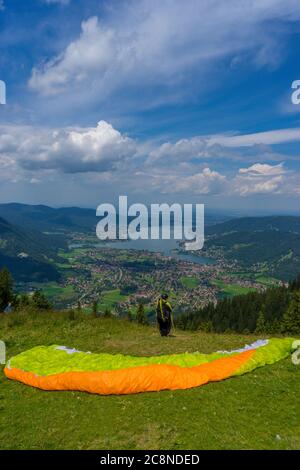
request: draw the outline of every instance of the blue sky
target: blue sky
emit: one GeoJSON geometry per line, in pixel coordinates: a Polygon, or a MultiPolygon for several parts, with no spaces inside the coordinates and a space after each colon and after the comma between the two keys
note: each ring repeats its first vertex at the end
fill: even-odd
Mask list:
{"type": "Polygon", "coordinates": [[[102,1],[97,0],[0,0],[0,78],[7,84],[7,104],[0,107],[0,202],[12,201],[94,207],[100,203],[115,201],[119,194],[127,194],[134,202],[204,202],[210,208],[223,208],[280,212],[298,210],[300,195],[300,106],[291,103],[292,82],[300,78],[300,3],[295,0],[188,0],[184,2],[177,0],[102,1]]]}

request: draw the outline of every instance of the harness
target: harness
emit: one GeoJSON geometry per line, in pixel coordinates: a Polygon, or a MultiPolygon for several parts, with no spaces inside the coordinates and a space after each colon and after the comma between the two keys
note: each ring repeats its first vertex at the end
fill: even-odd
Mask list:
{"type": "Polygon", "coordinates": [[[163,309],[163,305],[167,306],[170,310],[170,312],[172,312],[172,308],[170,303],[169,302],[164,300],[165,299],[160,298],[157,302],[157,307],[158,307],[161,314],[162,319],[164,322],[165,318],[163,309]]]}

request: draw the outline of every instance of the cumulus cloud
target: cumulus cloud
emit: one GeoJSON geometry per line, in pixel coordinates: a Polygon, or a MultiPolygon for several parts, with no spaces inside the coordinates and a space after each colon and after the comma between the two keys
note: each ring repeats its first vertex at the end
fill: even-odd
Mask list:
{"type": "MultiPolygon", "coordinates": [[[[0,161],[1,169],[0,180],[5,181],[26,181],[37,187],[46,178],[55,181],[56,175],[80,178],[83,185],[87,182],[107,187],[124,188],[131,192],[165,194],[236,195],[249,196],[255,194],[300,194],[299,176],[295,171],[287,170],[284,163],[272,164],[260,160],[236,169],[231,165],[223,167],[223,171],[217,168],[219,162],[222,166],[222,160],[212,158],[211,149],[206,143],[210,136],[204,139],[198,137],[181,140],[174,144],[166,143],[158,145],[154,142],[148,143],[131,138],[122,133],[106,121],[100,121],[95,127],[79,128],[48,129],[30,126],[0,126],[0,161]],[[210,163],[205,162],[210,158],[210,163]]],[[[223,147],[217,146],[220,152],[224,151],[223,147]]]]}
{"type": "Polygon", "coordinates": [[[156,183],[162,193],[173,193],[198,194],[207,195],[223,193],[226,187],[226,177],[218,172],[206,167],[200,172],[191,175],[185,176],[181,174],[173,175],[168,175],[165,177],[156,177],[156,183]]]}
{"type": "Polygon", "coordinates": [[[37,89],[42,93],[46,95],[53,94],[67,90],[71,83],[82,87],[81,92],[85,92],[83,83],[88,82],[92,74],[104,74],[110,64],[112,57],[116,52],[113,41],[113,31],[102,28],[96,17],[93,17],[82,23],[82,31],[79,39],[72,42],[62,54],[46,64],[43,71],[34,68],[29,84],[32,88],[37,89]]]}
{"type": "Polygon", "coordinates": [[[281,193],[279,192],[293,192],[291,186],[288,190],[288,177],[285,176],[287,172],[284,167],[283,163],[275,165],[257,163],[247,168],[243,168],[239,169],[239,173],[235,179],[234,184],[236,192],[243,196],[254,194],[281,193]]]}
{"type": "MultiPolygon", "coordinates": [[[[215,62],[225,59],[230,63],[238,63],[243,60],[258,67],[269,66],[275,67],[280,61],[284,35],[287,27],[276,27],[276,21],[292,22],[300,18],[300,3],[296,0],[275,0],[243,2],[236,0],[221,1],[171,0],[164,2],[157,0],[142,0],[138,2],[125,2],[111,8],[111,16],[104,19],[91,17],[82,23],[80,34],[59,54],[43,65],[34,67],[29,84],[32,89],[46,96],[61,93],[71,94],[78,90],[84,95],[93,93],[99,100],[103,100],[115,90],[133,86],[146,88],[156,86],[162,86],[164,99],[169,99],[168,88],[174,89],[188,78],[192,72],[197,72],[198,89],[207,87],[207,76],[212,73],[215,62]]],[[[181,86],[180,93],[187,93],[186,88],[181,86]]]]}
{"type": "Polygon", "coordinates": [[[243,168],[239,169],[239,173],[243,175],[248,175],[251,177],[265,177],[277,175],[282,175],[286,173],[286,171],[282,163],[273,166],[268,164],[254,163],[256,164],[254,164],[248,168],[243,168]]]}
{"type": "Polygon", "coordinates": [[[0,155],[4,155],[23,168],[29,170],[53,169],[62,171],[66,173],[72,173],[94,171],[104,171],[115,167],[123,160],[133,155],[136,151],[136,145],[131,139],[123,135],[110,124],[101,120],[95,128],[53,130],[28,127],[2,126],[0,137],[0,155]]]}
{"type": "Polygon", "coordinates": [[[265,180],[262,180],[258,182],[253,182],[253,180],[248,178],[240,179],[237,180],[238,184],[238,191],[240,195],[244,196],[252,194],[262,194],[279,192],[282,185],[283,180],[282,176],[278,176],[273,178],[265,180]]]}

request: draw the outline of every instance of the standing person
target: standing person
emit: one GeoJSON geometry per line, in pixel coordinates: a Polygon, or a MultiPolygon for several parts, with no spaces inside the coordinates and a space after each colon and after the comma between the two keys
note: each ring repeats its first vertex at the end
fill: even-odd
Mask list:
{"type": "Polygon", "coordinates": [[[158,300],[157,303],[156,313],[157,315],[157,320],[160,331],[161,336],[167,336],[170,334],[172,323],[172,308],[170,303],[168,300],[168,295],[166,294],[162,294],[158,300]]]}

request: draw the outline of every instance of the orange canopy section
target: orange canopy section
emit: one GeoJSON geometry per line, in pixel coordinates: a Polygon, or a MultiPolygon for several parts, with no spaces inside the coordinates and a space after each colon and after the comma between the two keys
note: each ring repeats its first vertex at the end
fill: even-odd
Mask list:
{"type": "Polygon", "coordinates": [[[117,370],[113,370],[82,372],[67,372],[45,376],[38,376],[31,372],[27,372],[14,368],[5,368],[5,373],[7,377],[44,390],[78,390],[102,395],[119,394],[131,394],[135,393],[165,390],[187,389],[199,386],[212,381],[219,381],[227,378],[234,374],[237,370],[251,358],[256,350],[251,350],[232,356],[224,357],[211,362],[192,367],[182,367],[174,365],[162,364],[154,364],[117,370]]]}
{"type": "Polygon", "coordinates": [[[219,381],[230,377],[244,374],[260,367],[272,364],[289,356],[299,343],[292,338],[270,338],[265,340],[260,339],[243,348],[231,351],[221,351],[205,354],[198,352],[151,356],[134,356],[119,354],[98,353],[84,352],[64,346],[53,345],[49,346],[37,346],[12,357],[8,362],[4,370],[7,377],[31,386],[45,390],[75,390],[104,395],[117,394],[115,395],[166,390],[187,389],[200,386],[209,382],[219,381]]]}

